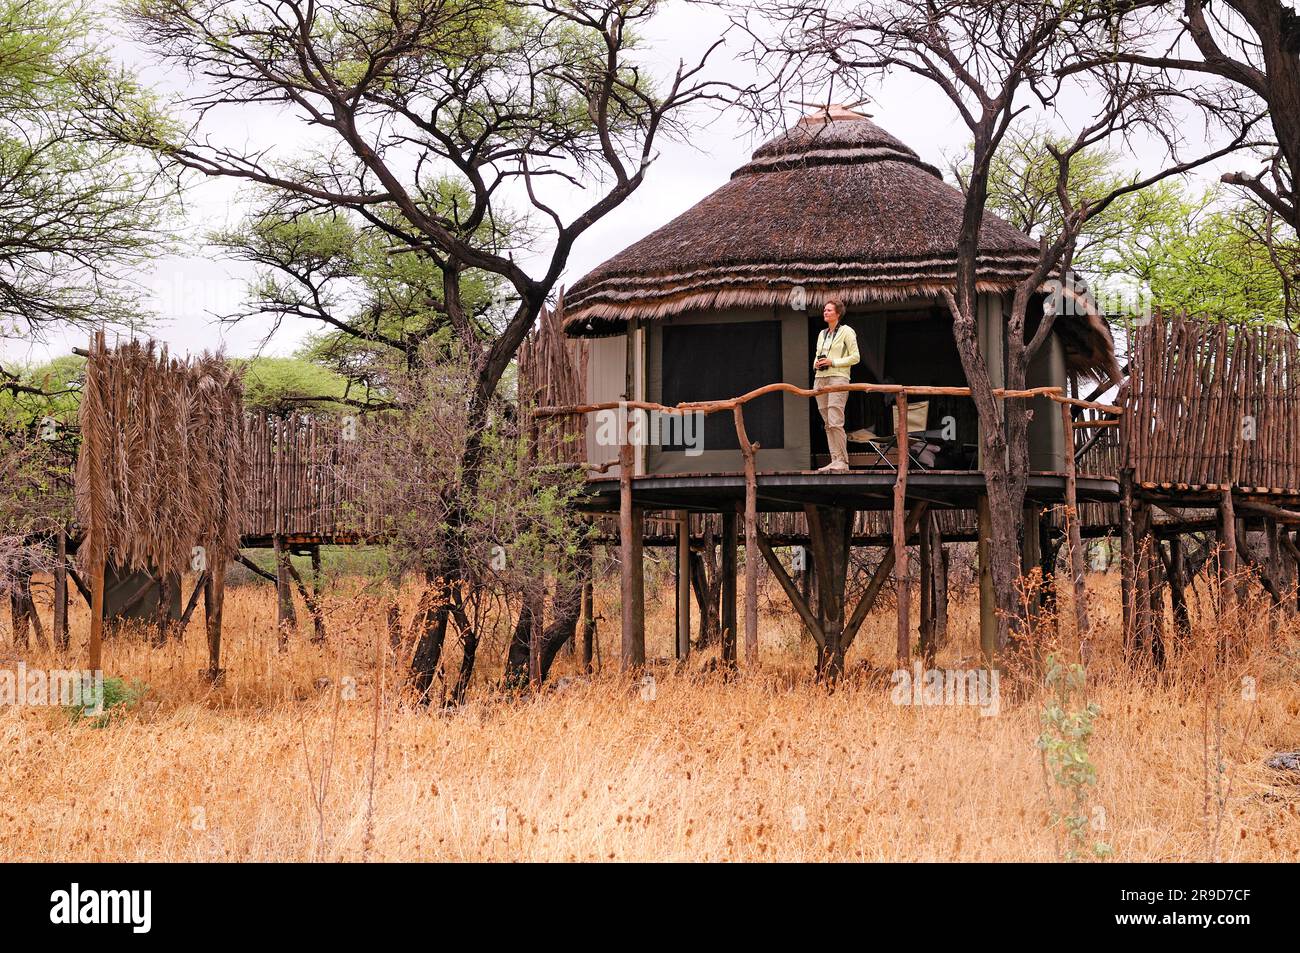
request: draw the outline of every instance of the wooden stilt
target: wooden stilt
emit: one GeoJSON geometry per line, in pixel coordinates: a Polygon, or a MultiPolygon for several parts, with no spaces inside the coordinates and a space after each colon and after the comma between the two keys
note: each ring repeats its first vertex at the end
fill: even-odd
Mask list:
{"type": "Polygon", "coordinates": [[[1148,587],[1150,603],[1149,608],[1151,620],[1150,631],[1150,648],[1152,664],[1157,668],[1163,668],[1165,660],[1164,607],[1163,594],[1163,578],[1161,552],[1163,544],[1152,531],[1150,542],[1153,554],[1148,563],[1150,577],[1148,587]]]}
{"type": "Polygon", "coordinates": [[[1050,618],[1055,629],[1059,632],[1057,576],[1057,557],[1060,551],[1052,536],[1052,528],[1048,520],[1039,518],[1038,523],[1039,541],[1038,548],[1041,572],[1040,604],[1044,615],[1050,618]]]}
{"type": "Polygon", "coordinates": [[[1064,431],[1067,436],[1065,459],[1066,475],[1065,500],[1065,514],[1070,552],[1070,562],[1077,635],[1082,661],[1087,664],[1090,648],[1090,623],[1087,607],[1087,596],[1085,578],[1085,565],[1078,511],[1076,462],[1073,450],[1071,405],[1061,402],[1060,407],[1064,431]]]}
{"type": "Polygon", "coordinates": [[[644,626],[643,603],[638,601],[638,591],[643,592],[642,563],[643,535],[639,530],[640,521],[632,499],[632,485],[634,462],[634,450],[628,434],[620,449],[620,520],[622,625],[620,665],[623,671],[635,670],[644,665],[644,626]]]}
{"type": "Polygon", "coordinates": [[[900,431],[896,435],[898,446],[898,464],[894,488],[892,516],[892,531],[894,554],[894,575],[897,610],[897,628],[896,653],[899,667],[906,668],[910,660],[910,590],[908,575],[907,535],[905,528],[907,482],[910,458],[910,440],[908,430],[908,400],[906,392],[901,392],[895,397],[900,431]]]}
{"type": "Polygon", "coordinates": [[[807,505],[805,509],[818,576],[817,581],[821,617],[819,623],[824,635],[824,646],[819,646],[818,674],[833,681],[843,672],[846,649],[844,596],[854,511],[841,507],[807,505]]]}
{"type": "Polygon", "coordinates": [[[992,668],[996,661],[998,630],[996,606],[991,567],[991,516],[987,494],[980,494],[977,503],[977,520],[978,528],[977,557],[979,568],[980,624],[980,640],[982,656],[986,667],[992,668]]]}
{"type": "Polygon", "coordinates": [[[313,641],[317,643],[325,643],[327,636],[320,599],[323,588],[323,579],[321,549],[319,545],[313,545],[310,552],[312,571],[311,599],[307,600],[304,587],[304,599],[313,617],[314,632],[313,641]]]}
{"type": "Polygon", "coordinates": [[[1230,633],[1236,625],[1237,611],[1237,582],[1238,560],[1236,536],[1236,520],[1231,485],[1227,485],[1222,492],[1219,509],[1220,513],[1220,616],[1218,629],[1220,634],[1219,651],[1220,658],[1226,658],[1232,647],[1230,633]]]}
{"type": "Polygon", "coordinates": [[[1027,616],[1026,620],[1032,630],[1036,629],[1038,612],[1041,608],[1042,588],[1041,571],[1042,555],[1040,551],[1042,514],[1038,505],[1030,503],[1022,509],[1022,519],[1021,560],[1020,571],[1025,589],[1024,598],[1026,604],[1027,616]],[[1029,591],[1031,584],[1037,581],[1033,592],[1029,591]]]}
{"type": "Polygon", "coordinates": [[[746,547],[745,582],[745,662],[747,667],[756,667],[758,662],[758,571],[759,565],[757,535],[755,454],[757,446],[749,442],[745,427],[742,404],[734,407],[734,419],[739,443],[744,460],[745,492],[744,514],[746,547]]]}
{"type": "Polygon", "coordinates": [[[1154,554],[1151,542],[1151,509],[1145,503],[1136,507],[1134,520],[1135,528],[1135,560],[1134,613],[1135,635],[1133,646],[1134,650],[1133,664],[1141,664],[1151,644],[1153,623],[1151,610],[1150,575],[1150,561],[1154,554]]]}
{"type": "Polygon", "coordinates": [[[70,634],[68,619],[69,599],[67,564],[67,536],[66,529],[61,527],[55,538],[55,563],[53,577],[53,638],[56,646],[63,652],[69,648],[70,634]]]}
{"type": "Polygon", "coordinates": [[[733,511],[722,513],[721,599],[720,618],[721,631],[721,658],[725,664],[734,666],[737,658],[737,573],[738,521],[737,514],[733,511]]]}
{"type": "Polygon", "coordinates": [[[209,667],[207,673],[209,680],[215,683],[220,681],[223,673],[220,667],[222,621],[224,602],[226,564],[224,558],[213,559],[205,580],[204,592],[205,598],[206,630],[209,653],[209,667]]]}
{"type": "Polygon", "coordinates": [[[676,658],[680,661],[685,661],[689,657],[690,643],[691,564],[690,541],[690,520],[688,511],[682,510],[677,515],[676,606],[676,658]]]}
{"type": "Polygon", "coordinates": [[[922,521],[919,533],[919,634],[920,651],[927,668],[931,666],[935,653],[933,625],[934,625],[934,559],[930,529],[933,522],[933,516],[928,514],[922,521]]]}
{"type": "Polygon", "coordinates": [[[318,644],[324,643],[327,637],[322,608],[319,599],[319,570],[314,574],[316,579],[314,593],[308,586],[299,572],[290,560],[286,560],[286,566],[291,579],[312,618],[313,626],[312,642],[318,644]]]}
{"type": "Polygon", "coordinates": [[[273,540],[277,596],[277,628],[280,650],[286,650],[291,633],[296,629],[297,622],[291,587],[290,558],[287,544],[283,536],[277,534],[273,540]]]}
{"type": "Polygon", "coordinates": [[[593,583],[590,574],[583,584],[582,597],[582,670],[584,674],[593,674],[593,658],[596,624],[594,613],[593,583]]]}
{"type": "Polygon", "coordinates": [[[1133,484],[1133,470],[1124,468],[1120,473],[1121,491],[1120,524],[1121,554],[1121,591],[1123,622],[1123,646],[1126,657],[1134,660],[1137,637],[1135,594],[1136,586],[1136,565],[1133,484]]]}
{"type": "Polygon", "coordinates": [[[102,670],[102,639],[104,615],[105,587],[105,570],[106,556],[101,527],[98,531],[101,535],[100,541],[92,545],[90,551],[91,555],[88,584],[91,592],[91,617],[88,647],[88,667],[93,672],[102,670]]]}
{"type": "Polygon", "coordinates": [[[931,522],[933,541],[931,547],[935,565],[932,575],[933,604],[933,635],[932,639],[936,653],[947,644],[948,636],[949,553],[945,545],[937,519],[931,522]]]}
{"type": "Polygon", "coordinates": [[[1187,573],[1186,555],[1181,535],[1176,533],[1169,539],[1169,561],[1166,574],[1170,589],[1170,596],[1176,642],[1189,638],[1191,630],[1190,616],[1186,599],[1187,573]]]}

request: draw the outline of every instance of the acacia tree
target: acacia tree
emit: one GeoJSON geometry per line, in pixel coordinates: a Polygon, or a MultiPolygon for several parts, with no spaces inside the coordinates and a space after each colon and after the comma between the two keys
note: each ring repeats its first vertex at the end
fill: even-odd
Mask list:
{"type": "Polygon", "coordinates": [[[1295,229],[1300,229],[1300,198],[1295,177],[1300,173],[1300,14],[1282,0],[1138,0],[1111,6],[1112,42],[1091,50],[1088,55],[1061,67],[1062,76],[1090,70],[1100,63],[1131,65],[1164,75],[1174,82],[1194,81],[1197,76],[1220,79],[1258,98],[1266,109],[1273,138],[1262,151],[1261,168],[1253,172],[1240,171],[1224,174],[1223,181],[1241,187],[1295,229]]]}
{"type": "Polygon", "coordinates": [[[134,150],[101,130],[106,117],[129,117],[134,124],[146,124],[157,119],[149,101],[130,74],[112,66],[96,40],[97,19],[88,3],[52,3],[45,0],[0,0],[0,336],[35,334],[53,321],[83,325],[136,317],[135,293],[129,278],[131,269],[155,254],[165,241],[162,226],[172,193],[165,180],[139,162],[134,150]]]}
{"type": "MultiPolygon", "coordinates": [[[[1017,590],[1020,541],[1028,479],[1028,409],[1024,403],[998,400],[977,336],[978,248],[997,158],[1015,121],[1034,110],[1059,115],[1058,107],[1071,93],[1085,92],[1093,113],[1045,147],[1054,171],[1056,210],[1045,218],[1037,265],[1015,287],[1006,306],[1007,328],[1003,373],[1006,389],[1023,389],[1029,364],[1048,338],[1059,315],[1074,299],[1054,294],[1030,335],[1029,312],[1050,281],[1069,279],[1079,241],[1088,223],[1121,198],[1243,147],[1258,116],[1243,119],[1227,146],[1182,159],[1177,104],[1206,101],[1210,91],[1165,84],[1130,65],[1096,62],[1091,71],[1070,72],[1069,65],[1113,41],[1112,3],[1100,2],[1055,3],[1048,0],[1008,0],[999,4],[967,0],[883,0],[861,3],[801,0],[767,7],[760,15],[738,14],[737,20],[754,40],[753,58],[769,72],[767,82],[755,90],[754,101],[766,111],[793,98],[807,100],[831,90],[858,96],[891,73],[902,72],[926,81],[944,96],[971,136],[953,290],[944,292],[956,344],[980,422],[984,474],[990,508],[993,586],[998,612],[997,651],[1005,647],[1012,623],[1024,614],[1017,590]],[[1080,194],[1070,186],[1078,159],[1104,143],[1144,134],[1165,148],[1166,162],[1156,173],[1132,176],[1099,195],[1080,194]]],[[[1232,99],[1218,96],[1212,104],[1220,111],[1241,110],[1232,99]]]]}
{"type": "Polygon", "coordinates": [[[1064,73],[1094,69],[1097,63],[1129,64],[1163,76],[1176,83],[1198,77],[1218,80],[1254,97],[1267,113],[1270,135],[1256,151],[1258,161],[1254,170],[1223,173],[1222,181],[1242,190],[1261,210],[1260,214],[1244,214],[1241,223],[1252,244],[1263,249],[1281,282],[1287,323],[1300,328],[1300,304],[1297,300],[1300,266],[1294,239],[1300,228],[1300,192],[1296,181],[1300,168],[1300,14],[1282,0],[1178,0],[1138,0],[1115,8],[1113,43],[1063,68],[1064,73]]]}
{"type": "MultiPolygon", "coordinates": [[[[342,210],[391,239],[394,249],[426,258],[441,279],[429,292],[472,370],[467,401],[467,437],[440,544],[431,554],[448,603],[464,581],[465,532],[470,520],[463,501],[474,499],[484,459],[489,408],[502,377],[560,277],[575,241],[640,187],[661,136],[685,134],[688,107],[722,95],[724,87],[702,79],[706,57],[656,85],[639,60],[637,31],[661,6],[653,0],[344,0],[329,4],[298,0],[270,4],[229,0],[135,0],[126,15],[140,37],[163,61],[188,71],[200,90],[184,102],[195,122],[185,134],[137,136],[177,168],[261,185],[294,202],[293,214],[342,210]],[[248,147],[222,135],[214,116],[271,104],[306,123],[315,141],[310,150],[285,151],[270,144],[248,147]],[[485,328],[466,308],[463,282],[470,272],[496,277],[510,294],[502,320],[485,328]],[[528,248],[501,245],[502,227],[526,217],[532,231],[528,248]]],[[[462,631],[467,653],[477,638],[462,631]]]]}

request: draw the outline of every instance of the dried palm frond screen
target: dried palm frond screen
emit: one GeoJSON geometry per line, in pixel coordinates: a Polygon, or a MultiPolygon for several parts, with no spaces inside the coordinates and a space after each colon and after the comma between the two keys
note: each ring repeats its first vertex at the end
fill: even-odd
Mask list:
{"type": "MultiPolygon", "coordinates": [[[[81,556],[92,583],[91,669],[99,668],[99,632],[103,611],[103,568],[109,559],[122,568],[166,576],[193,568],[204,570],[210,623],[214,614],[213,600],[220,602],[225,563],[238,551],[244,462],[242,382],[220,356],[208,354],[189,359],[174,358],[153,342],[130,341],[110,350],[101,331],[91,342],[80,409],[82,440],[76,476],[78,518],[87,533],[81,556]]],[[[210,653],[219,648],[209,625],[210,653]]]]}
{"type": "MultiPolygon", "coordinates": [[[[567,339],[563,333],[564,307],[562,293],[555,309],[541,308],[537,325],[524,342],[518,353],[519,377],[519,396],[521,407],[532,409],[538,406],[570,406],[582,403],[586,397],[586,342],[581,339],[567,339]]],[[[539,436],[538,458],[549,463],[580,463],[585,457],[585,423],[581,416],[548,418],[539,436]]]]}

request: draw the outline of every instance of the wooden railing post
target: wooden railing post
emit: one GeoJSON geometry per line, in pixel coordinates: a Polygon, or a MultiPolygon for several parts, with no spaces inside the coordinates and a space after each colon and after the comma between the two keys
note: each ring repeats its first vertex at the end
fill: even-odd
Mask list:
{"type": "Polygon", "coordinates": [[[1073,433],[1074,427],[1071,404],[1062,401],[1059,405],[1065,437],[1065,512],[1070,550],[1070,561],[1076,622],[1082,660],[1086,665],[1089,654],[1090,623],[1086,603],[1085,568],[1078,514],[1077,480],[1073,433]]]}
{"type": "Polygon", "coordinates": [[[892,532],[895,556],[894,563],[894,576],[896,591],[897,617],[897,658],[900,667],[906,668],[910,659],[910,592],[908,581],[907,533],[905,524],[906,516],[906,496],[910,454],[910,437],[908,429],[908,399],[906,391],[900,391],[896,398],[898,422],[896,430],[896,441],[898,449],[898,463],[893,497],[892,532]]]}
{"type": "Polygon", "coordinates": [[[631,440],[631,408],[625,403],[622,439],[620,447],[620,517],[622,628],[621,649],[621,669],[627,672],[644,667],[645,651],[643,580],[638,578],[642,571],[642,554],[643,540],[638,520],[634,511],[632,490],[635,455],[631,440]]]}
{"type": "Polygon", "coordinates": [[[757,575],[759,566],[756,515],[756,482],[755,453],[757,446],[749,442],[743,416],[743,404],[736,403],[733,411],[738,440],[744,461],[745,489],[745,525],[746,547],[745,586],[745,662],[748,667],[756,667],[758,662],[758,636],[757,613],[758,596],[757,575]]]}
{"type": "Polygon", "coordinates": [[[690,522],[689,511],[683,510],[678,513],[677,527],[676,568],[676,657],[679,662],[688,660],[690,649],[691,565],[690,560],[690,522]]]}

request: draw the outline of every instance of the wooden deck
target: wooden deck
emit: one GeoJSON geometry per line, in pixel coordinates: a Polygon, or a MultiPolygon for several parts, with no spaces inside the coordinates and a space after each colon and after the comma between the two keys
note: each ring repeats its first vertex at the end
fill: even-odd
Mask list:
{"type": "MultiPolygon", "coordinates": [[[[838,505],[857,510],[883,510],[891,508],[897,475],[891,470],[855,470],[844,473],[822,473],[810,470],[761,472],[756,475],[758,510],[769,513],[801,512],[806,504],[838,505]]],[[[733,508],[746,497],[744,472],[641,475],[632,480],[633,503],[651,509],[715,512],[733,508]]],[[[985,478],[979,471],[927,470],[910,472],[907,478],[907,500],[924,500],[940,508],[969,509],[984,492],[985,478]]],[[[603,477],[588,480],[589,494],[583,508],[592,513],[617,513],[619,508],[619,480],[603,477]]],[[[1058,472],[1035,472],[1029,476],[1029,499],[1047,504],[1064,502],[1067,476],[1058,472]]],[[[1078,476],[1079,498],[1106,502],[1119,500],[1120,485],[1115,476],[1078,476]]]]}

